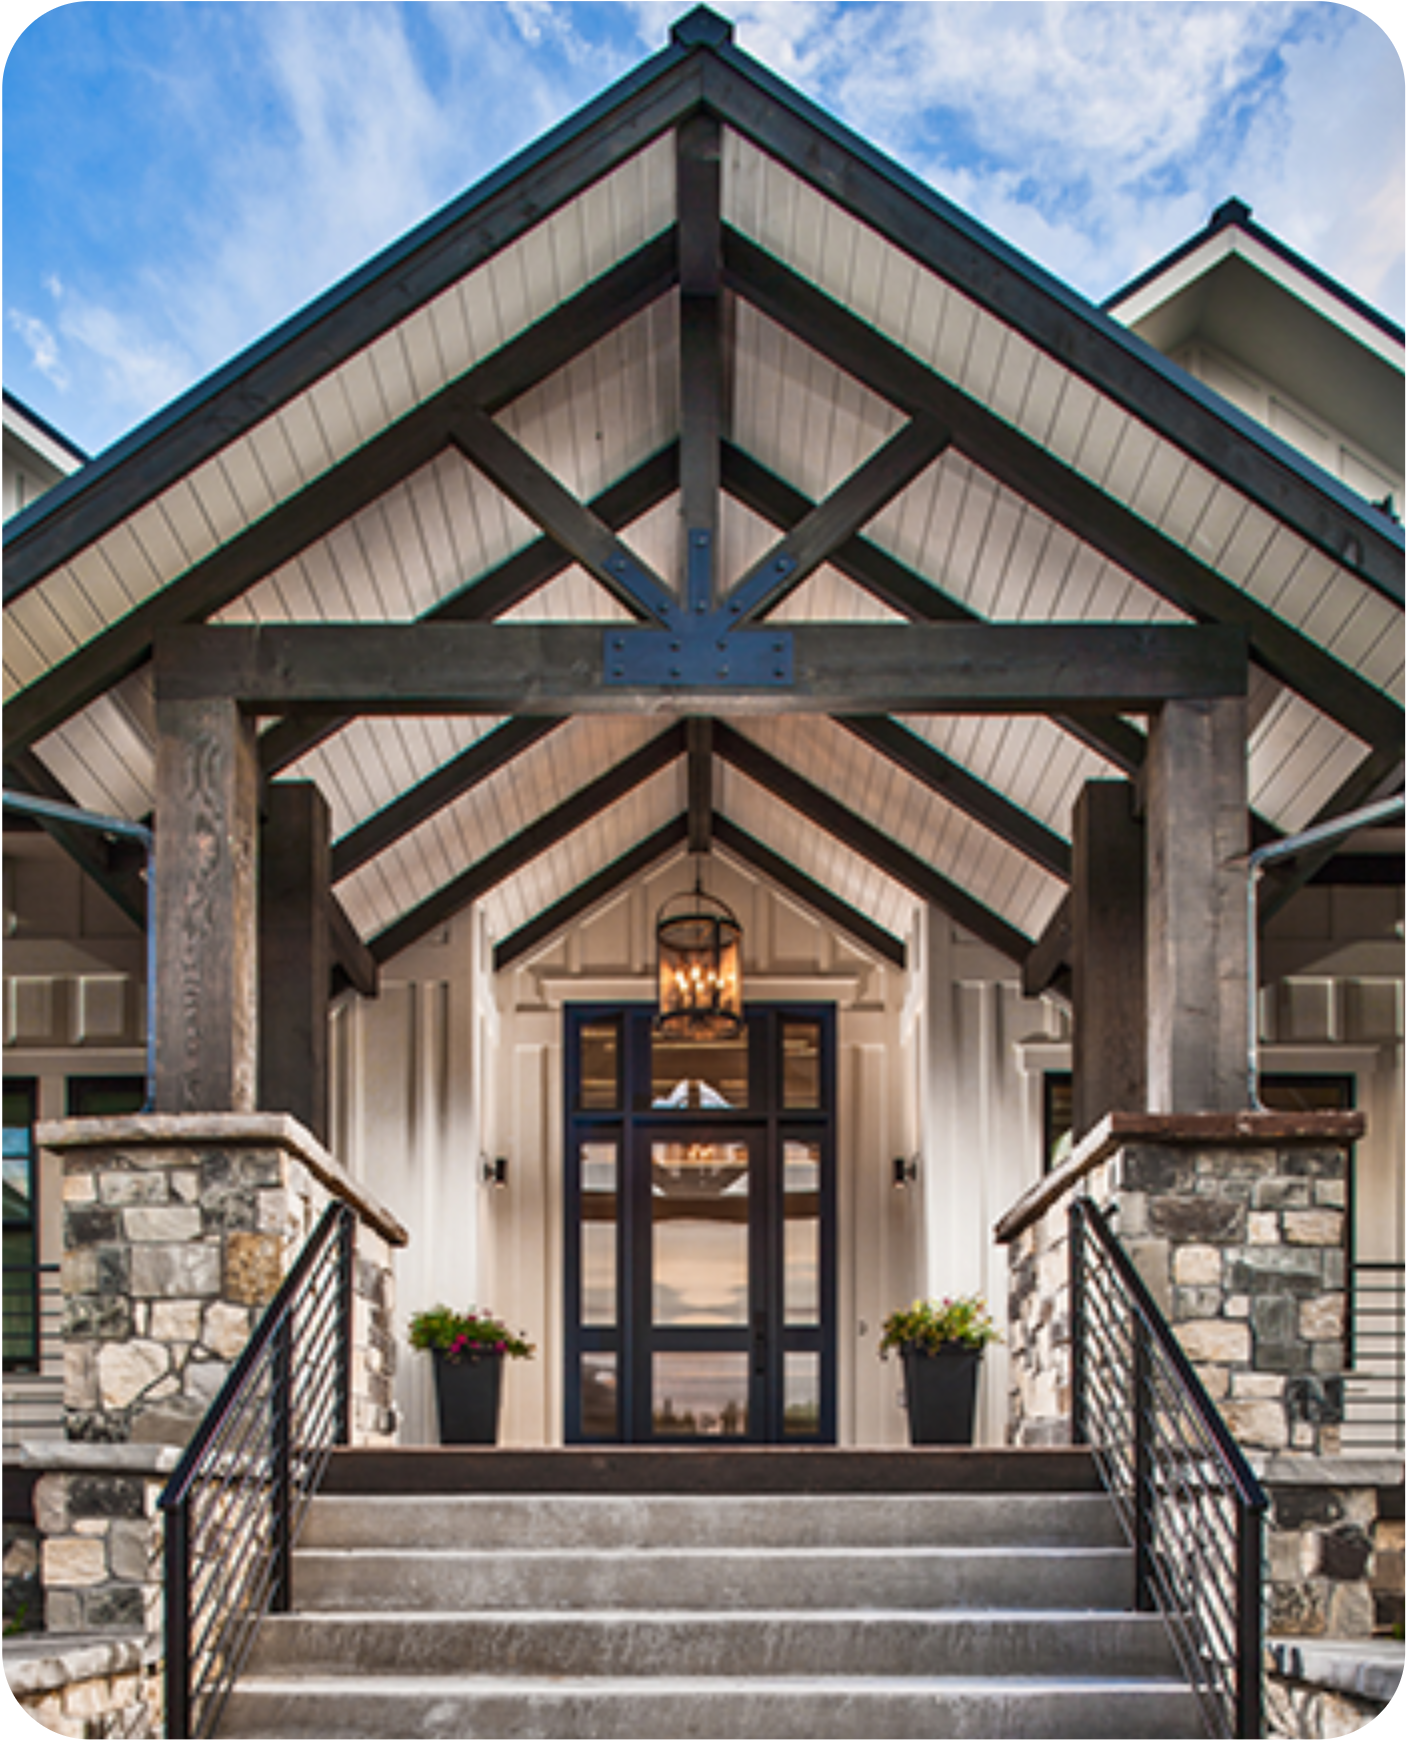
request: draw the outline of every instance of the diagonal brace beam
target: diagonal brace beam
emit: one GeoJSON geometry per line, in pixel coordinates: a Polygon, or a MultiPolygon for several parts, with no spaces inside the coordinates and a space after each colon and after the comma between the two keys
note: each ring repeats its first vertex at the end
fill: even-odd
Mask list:
{"type": "Polygon", "coordinates": [[[924,413],[916,415],[807,515],[745,574],[729,597],[727,608],[736,626],[767,614],[826,562],[934,461],[950,443],[949,432],[937,419],[924,413]]]}
{"type": "Polygon", "coordinates": [[[668,587],[580,501],[486,412],[472,410],[456,420],[451,439],[464,455],[535,523],[602,583],[633,615],[642,613],[669,628],[683,613],[668,587]]]}

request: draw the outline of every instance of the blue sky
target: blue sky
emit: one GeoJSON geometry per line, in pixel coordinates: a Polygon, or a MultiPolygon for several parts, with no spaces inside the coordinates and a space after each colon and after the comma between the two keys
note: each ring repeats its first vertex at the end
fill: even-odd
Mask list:
{"type": "MultiPolygon", "coordinates": [[[[4,78],[4,383],[88,451],[96,453],[662,45],[682,0],[505,4],[98,3],[82,0],[25,21],[14,16],[4,78]]],[[[1371,17],[1345,6],[1260,0],[1092,4],[719,2],[743,47],[1084,293],[1098,300],[1198,228],[1229,194],[1248,200],[1259,220],[1394,318],[1403,319],[1404,80],[1397,49],[1371,17]]]]}

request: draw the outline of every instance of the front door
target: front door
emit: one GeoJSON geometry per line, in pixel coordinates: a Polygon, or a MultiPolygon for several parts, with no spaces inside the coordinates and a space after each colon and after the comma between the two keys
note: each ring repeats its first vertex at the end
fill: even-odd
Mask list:
{"type": "Polygon", "coordinates": [[[815,1005],[752,1008],[738,1041],[664,1042],[653,1033],[649,1008],[575,1008],[567,1014],[566,1262],[568,1442],[833,1443],[835,1431],[833,1011],[815,1005]]]}

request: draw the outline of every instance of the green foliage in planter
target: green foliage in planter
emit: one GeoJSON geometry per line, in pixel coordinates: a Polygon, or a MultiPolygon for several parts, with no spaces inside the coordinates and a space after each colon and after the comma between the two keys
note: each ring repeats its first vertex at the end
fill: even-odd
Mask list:
{"type": "Polygon", "coordinates": [[[1002,1339],[988,1312],[984,1301],[978,1294],[940,1300],[916,1300],[908,1307],[894,1311],[885,1319],[879,1351],[883,1359],[891,1349],[913,1348],[930,1354],[945,1345],[977,1350],[1002,1339]]]}
{"type": "Polygon", "coordinates": [[[510,1332],[505,1324],[487,1312],[473,1308],[461,1313],[442,1304],[414,1314],[410,1320],[409,1335],[412,1346],[423,1351],[439,1351],[452,1363],[488,1356],[531,1358],[536,1349],[523,1335],[510,1332]]]}

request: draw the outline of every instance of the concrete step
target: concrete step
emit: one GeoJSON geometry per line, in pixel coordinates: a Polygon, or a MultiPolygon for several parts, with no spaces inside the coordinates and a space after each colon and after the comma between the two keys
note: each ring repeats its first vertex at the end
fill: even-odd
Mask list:
{"type": "Polygon", "coordinates": [[[803,1547],[1002,1546],[1120,1546],[1124,1541],[1113,1507],[1103,1493],[925,1493],[865,1494],[845,1493],[808,1496],[785,1494],[763,1496],[451,1494],[430,1505],[421,1497],[393,1495],[320,1496],[312,1502],[300,1541],[310,1548],[351,1549],[395,1544],[410,1552],[481,1549],[562,1550],[688,1547],[737,1548],[749,1551],[803,1547]]]}
{"type": "Polygon", "coordinates": [[[226,1707],[219,1731],[224,1740],[333,1740],[337,1737],[373,1736],[380,1740],[512,1740],[533,1735],[538,1740],[810,1740],[1027,1740],[1184,1740],[1202,1730],[1193,1696],[1180,1680],[1138,1679],[918,1677],[724,1678],[703,1681],[688,1678],[430,1677],[324,1677],[311,1673],[287,1681],[252,1676],[242,1680],[226,1707]]]}
{"type": "Polygon", "coordinates": [[[450,1614],[378,1610],[374,1613],[271,1616],[260,1629],[248,1669],[254,1675],[343,1674],[408,1676],[476,1674],[621,1678],[864,1675],[1056,1676],[1168,1677],[1176,1668],[1164,1625],[1154,1614],[990,1610],[966,1612],[896,1609],[755,1610],[744,1613],[645,1609],[604,1612],[496,1611],[450,1614]]]}
{"type": "Polygon", "coordinates": [[[706,1448],[595,1448],[511,1449],[450,1446],[388,1449],[353,1448],[333,1451],[322,1487],[327,1494],[579,1493],[639,1496],[655,1493],[706,1495],[944,1492],[1097,1492],[1101,1486],[1091,1454],[1084,1449],[969,1447],[867,1450],[834,1447],[706,1448]]]}
{"type": "Polygon", "coordinates": [[[476,1608],[577,1610],[658,1607],[725,1609],[793,1607],[1117,1608],[1132,1603],[1133,1559],[1126,1548],[966,1548],[892,1547],[869,1552],[854,1547],[733,1551],[687,1548],[515,1552],[411,1551],[395,1548],[342,1551],[299,1548],[294,1561],[294,1605],[306,1611],[411,1609],[426,1612],[460,1612],[476,1608]]]}

